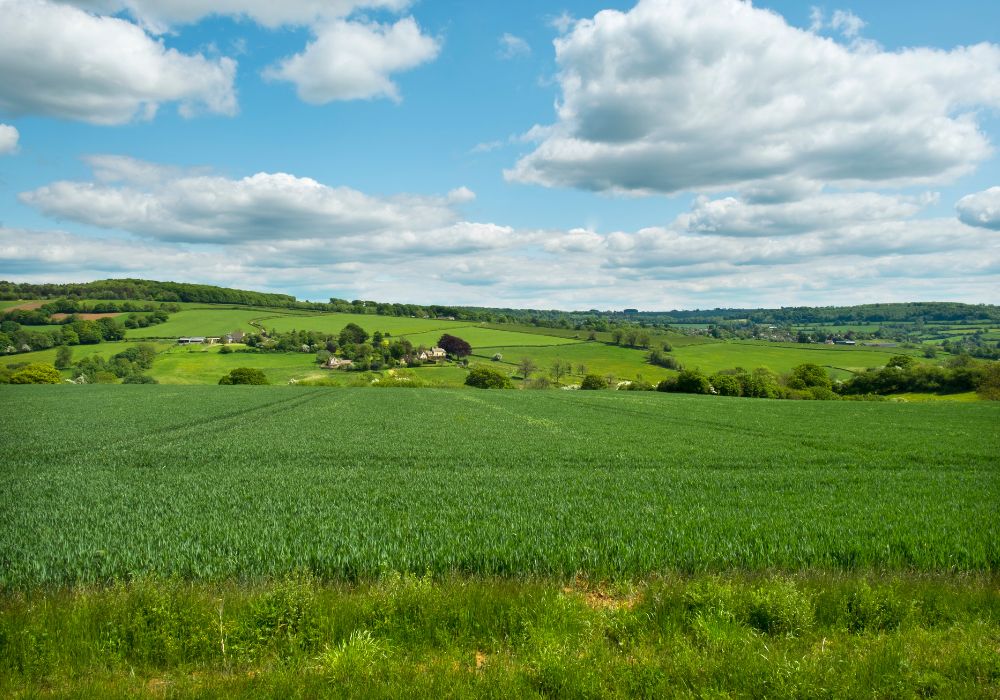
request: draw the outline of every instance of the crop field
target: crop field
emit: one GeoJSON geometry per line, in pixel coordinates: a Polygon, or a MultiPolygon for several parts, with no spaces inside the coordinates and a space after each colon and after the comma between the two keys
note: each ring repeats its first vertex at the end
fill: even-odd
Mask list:
{"type": "Polygon", "coordinates": [[[0,587],[103,581],[144,571],[204,580],[262,578],[304,569],[326,579],[349,580],[393,571],[513,576],[530,575],[628,577],[668,570],[870,569],[944,571],[995,571],[1000,563],[1000,465],[1000,410],[993,404],[804,403],[622,392],[503,392],[345,389],[318,387],[95,386],[0,387],[0,426],[6,444],[0,484],[0,587]]]}
{"type": "MultiPolygon", "coordinates": [[[[250,321],[269,315],[273,315],[276,311],[264,312],[259,310],[224,307],[204,308],[184,310],[170,315],[169,319],[164,323],[144,328],[128,329],[125,336],[130,339],[147,338],[175,338],[183,336],[220,336],[237,329],[249,332],[253,330],[250,321]]],[[[303,317],[295,316],[296,321],[303,317]]]]}

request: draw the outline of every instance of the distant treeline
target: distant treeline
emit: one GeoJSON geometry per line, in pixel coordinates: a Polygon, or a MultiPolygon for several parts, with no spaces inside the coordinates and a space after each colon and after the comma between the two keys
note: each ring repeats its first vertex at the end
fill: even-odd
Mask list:
{"type": "Polygon", "coordinates": [[[289,295],[258,292],[226,288],[208,285],[153,281],[137,279],[121,279],[117,280],[102,280],[88,283],[46,284],[14,283],[0,280],[0,300],[31,299],[102,299],[135,300],[271,306],[287,307],[297,305],[295,297],[289,295]]]}
{"type": "Polygon", "coordinates": [[[713,325],[740,323],[761,325],[842,324],[872,323],[1000,321],[1000,306],[939,302],[894,303],[836,307],[791,307],[775,309],[725,309],[651,312],[603,310],[571,311],[459,306],[406,304],[332,298],[327,302],[298,301],[291,295],[257,292],[206,285],[131,279],[72,284],[25,284],[0,281],[0,299],[115,299],[248,305],[393,316],[439,318],[607,331],[622,325],[657,327],[686,323],[713,325]]]}

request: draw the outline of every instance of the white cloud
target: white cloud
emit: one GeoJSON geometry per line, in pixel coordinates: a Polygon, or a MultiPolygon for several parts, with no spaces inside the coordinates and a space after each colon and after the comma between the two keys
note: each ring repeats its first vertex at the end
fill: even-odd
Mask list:
{"type": "Polygon", "coordinates": [[[317,27],[315,40],[309,43],[302,53],[296,54],[265,70],[264,75],[267,79],[288,81],[295,84],[300,99],[313,104],[322,104],[337,100],[368,99],[386,97],[396,101],[400,99],[398,87],[391,78],[392,74],[411,69],[435,58],[440,50],[439,41],[422,33],[416,21],[410,16],[391,24],[385,24],[340,20],[334,20],[317,27]]]}
{"type": "Polygon", "coordinates": [[[274,28],[287,25],[300,26],[310,25],[323,18],[345,17],[359,10],[370,9],[380,9],[397,12],[404,10],[411,4],[410,0],[282,0],[278,2],[271,0],[60,0],[94,12],[112,14],[124,11],[152,31],[162,34],[174,25],[195,23],[209,16],[226,16],[249,19],[265,27],[274,28]]]}
{"type": "Polygon", "coordinates": [[[859,36],[860,32],[867,25],[863,20],[850,11],[840,10],[836,10],[831,18],[830,27],[838,31],[847,39],[853,39],[859,36]]]}
{"type": "Polygon", "coordinates": [[[19,135],[18,130],[14,127],[6,124],[0,123],[0,155],[5,155],[15,153],[18,147],[19,135]]]}
{"type": "MultiPolygon", "coordinates": [[[[606,11],[576,23],[571,31],[555,40],[562,98],[558,105],[558,119],[534,150],[504,174],[509,180],[598,191],[643,193],[715,190],[767,186],[771,181],[793,179],[850,188],[948,182],[989,157],[993,150],[977,124],[976,107],[1000,105],[1000,45],[983,44],[946,51],[922,48],[885,52],[866,44],[847,46],[788,25],[781,16],[739,0],[641,0],[630,12],[606,11]]],[[[844,17],[840,23],[849,30],[853,25],[844,17]]]]}
{"type": "Polygon", "coordinates": [[[1000,231],[1000,185],[981,192],[968,195],[959,200],[956,206],[960,220],[969,225],[1000,231]]]}
{"type": "Polygon", "coordinates": [[[209,59],[199,54],[186,54],[167,48],[134,24],[118,18],[93,16],[79,9],[42,0],[0,0],[0,92],[0,110],[15,114],[40,114],[101,124],[121,124],[136,118],[151,118],[162,103],[178,102],[181,113],[188,117],[200,110],[229,115],[237,109],[234,88],[235,62],[227,58],[209,59]]]}
{"type": "Polygon", "coordinates": [[[331,187],[310,179],[283,173],[258,173],[238,180],[198,171],[188,172],[119,156],[94,156],[87,159],[96,174],[93,182],[60,181],[20,195],[21,201],[53,217],[131,233],[160,240],[217,243],[252,240],[317,239],[328,241],[340,238],[387,233],[399,236],[416,235],[458,224],[460,218],[451,206],[473,200],[474,192],[461,186],[442,198],[407,195],[376,197],[345,187],[331,187]]]}
{"type": "Polygon", "coordinates": [[[775,203],[757,203],[734,197],[713,200],[703,196],[696,199],[692,211],[679,217],[677,223],[686,232],[752,237],[787,236],[829,229],[858,222],[890,221],[911,218],[927,205],[936,201],[936,195],[920,197],[890,196],[867,192],[860,193],[819,194],[794,201],[775,203]]]}
{"type": "Polygon", "coordinates": [[[500,58],[507,60],[529,56],[531,53],[531,49],[527,41],[520,37],[505,32],[498,40],[499,44],[498,54],[500,58]]]}

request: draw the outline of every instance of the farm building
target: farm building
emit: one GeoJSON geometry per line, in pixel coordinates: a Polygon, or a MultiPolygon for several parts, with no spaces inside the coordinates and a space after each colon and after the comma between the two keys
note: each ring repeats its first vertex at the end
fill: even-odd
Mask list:
{"type": "Polygon", "coordinates": [[[184,345],[199,344],[203,344],[207,341],[205,337],[196,336],[194,337],[180,337],[177,344],[184,345]]]}
{"type": "Polygon", "coordinates": [[[447,355],[446,351],[439,347],[434,347],[429,350],[421,352],[418,356],[419,359],[424,362],[434,362],[446,359],[447,355]]]}
{"type": "Polygon", "coordinates": [[[326,369],[336,369],[345,368],[353,366],[353,361],[348,359],[339,358],[332,356],[321,366],[326,369]]]}

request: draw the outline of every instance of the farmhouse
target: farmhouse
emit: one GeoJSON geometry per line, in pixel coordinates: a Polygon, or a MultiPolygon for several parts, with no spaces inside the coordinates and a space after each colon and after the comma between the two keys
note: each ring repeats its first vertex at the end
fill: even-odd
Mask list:
{"type": "Polygon", "coordinates": [[[447,355],[446,351],[439,347],[434,347],[429,350],[421,352],[418,356],[419,359],[424,362],[434,362],[446,359],[447,355]]]}
{"type": "Polygon", "coordinates": [[[334,356],[332,356],[321,366],[326,369],[336,369],[345,368],[353,366],[353,361],[348,359],[339,358],[334,356]]]}

